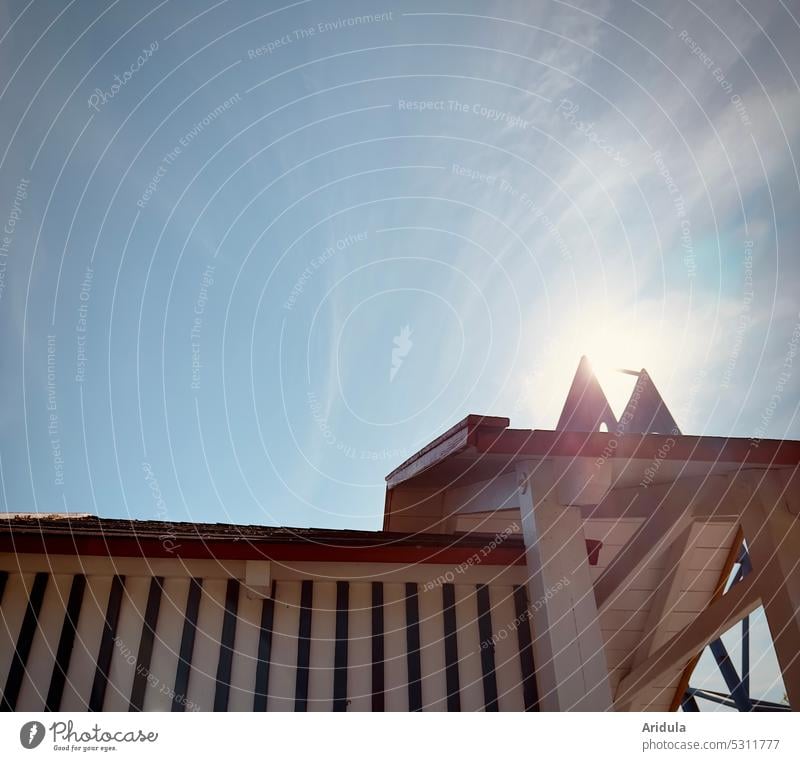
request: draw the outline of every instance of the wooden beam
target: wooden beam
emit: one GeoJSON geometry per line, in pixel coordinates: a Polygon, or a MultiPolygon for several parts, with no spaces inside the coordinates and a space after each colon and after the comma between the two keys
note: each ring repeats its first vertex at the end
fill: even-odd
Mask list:
{"type": "Polygon", "coordinates": [[[597,606],[602,611],[613,603],[639,573],[667,550],[675,539],[691,524],[693,519],[692,506],[695,493],[688,484],[681,484],[662,500],[650,494],[648,490],[642,490],[640,499],[653,503],[660,501],[657,507],[611,561],[594,585],[597,606]]]}
{"type": "Polygon", "coordinates": [[[617,710],[629,710],[632,702],[641,690],[651,685],[669,672],[684,665],[691,657],[745,616],[753,612],[762,602],[754,575],[750,575],[735,586],[700,614],[696,619],[675,635],[622,679],[618,688],[615,703],[617,710]]]}
{"type": "MultiPolygon", "coordinates": [[[[735,535],[729,552],[710,600],[709,605],[719,599],[724,593],[727,581],[730,576],[739,554],[743,540],[743,532],[740,526],[735,535]]],[[[701,648],[687,664],[682,673],[669,711],[676,711],[681,705],[685,694],[688,688],[691,676],[702,654],[701,648]]]]}
{"type": "Polygon", "coordinates": [[[613,710],[603,639],[593,593],[582,523],[579,509],[558,504],[552,462],[531,463],[521,462],[516,466],[521,485],[519,499],[529,578],[528,585],[535,639],[534,646],[540,710],[547,711],[585,710],[602,711],[613,710]]]}
{"type": "Polygon", "coordinates": [[[790,705],[794,711],[800,711],[800,559],[800,521],[789,510],[785,492],[789,482],[781,482],[776,474],[766,474],[760,479],[752,479],[749,486],[752,497],[743,516],[743,524],[753,569],[751,575],[759,585],[766,617],[790,705]]]}
{"type": "MultiPolygon", "coordinates": [[[[741,504],[728,499],[733,484],[749,471],[740,471],[735,473],[707,476],[694,476],[676,479],[670,483],[636,487],[612,488],[601,502],[593,506],[583,506],[580,511],[584,519],[646,519],[659,510],[680,490],[693,496],[693,515],[698,520],[738,521],[741,511],[741,504]]],[[[751,472],[763,473],[763,469],[751,472]]]]}
{"type": "Polygon", "coordinates": [[[703,525],[695,522],[685,528],[672,543],[667,553],[665,567],[667,573],[652,595],[650,606],[643,631],[643,638],[634,652],[631,664],[634,668],[646,660],[655,650],[659,644],[658,640],[663,628],[666,618],[673,610],[680,596],[688,556],[695,544],[703,525]]]}

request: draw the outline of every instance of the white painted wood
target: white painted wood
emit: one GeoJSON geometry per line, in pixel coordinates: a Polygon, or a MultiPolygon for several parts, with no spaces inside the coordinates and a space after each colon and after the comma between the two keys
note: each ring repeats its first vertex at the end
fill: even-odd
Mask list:
{"type": "Polygon", "coordinates": [[[350,608],[348,626],[349,631],[348,660],[348,711],[370,711],[372,703],[372,679],[371,674],[372,654],[372,589],[370,583],[351,583],[349,594],[350,608]]]}
{"type": "Polygon", "coordinates": [[[512,587],[492,586],[490,590],[491,617],[495,643],[495,662],[499,707],[499,711],[524,711],[524,696],[522,686],[522,674],[519,656],[518,625],[529,625],[527,621],[517,622],[512,587]]]}
{"type": "Polygon", "coordinates": [[[117,637],[113,647],[108,681],[103,706],[103,711],[127,711],[130,704],[131,690],[136,669],[136,664],[150,583],[150,577],[126,577],[117,628],[117,637]]]}
{"type": "Polygon", "coordinates": [[[556,502],[552,467],[546,462],[536,464],[518,463],[517,472],[521,484],[520,499],[529,580],[528,585],[534,630],[538,633],[534,643],[541,709],[546,710],[612,710],[612,700],[607,678],[603,639],[588,562],[580,508],[564,507],[556,502]]]}
{"type": "Polygon", "coordinates": [[[301,584],[296,581],[277,581],[274,614],[274,627],[272,643],[272,660],[269,679],[268,702],[267,706],[269,711],[293,711],[295,694],[301,584]]]}
{"type": "Polygon", "coordinates": [[[408,681],[405,600],[405,585],[390,583],[384,585],[384,607],[385,711],[408,711],[408,681]]]}
{"type": "Polygon", "coordinates": [[[309,670],[308,711],[331,711],[333,706],[333,692],[336,604],[336,584],[332,582],[313,582],[313,602],[311,622],[311,640],[309,670]]]}
{"type": "Polygon", "coordinates": [[[26,674],[21,686],[16,708],[17,711],[42,711],[44,707],[50,682],[71,584],[73,577],[57,574],[49,578],[26,666],[26,674]]]}
{"type": "Polygon", "coordinates": [[[204,579],[198,614],[198,621],[187,694],[187,708],[203,711],[212,711],[216,687],[216,672],[219,660],[220,640],[225,609],[226,581],[215,579],[204,579]]]}
{"type": "Polygon", "coordinates": [[[447,707],[446,699],[447,695],[445,666],[444,637],[443,601],[441,588],[427,589],[420,587],[419,592],[420,637],[421,649],[420,653],[422,680],[421,686],[423,711],[446,711],[447,707]]]}
{"type": "Polygon", "coordinates": [[[144,711],[156,711],[167,712],[171,711],[180,646],[184,622],[189,583],[189,579],[167,578],[164,583],[150,666],[150,678],[147,683],[143,707],[144,711]]]}
{"type": "Polygon", "coordinates": [[[455,585],[457,638],[459,665],[461,711],[482,711],[485,707],[482,679],[482,674],[476,591],[474,586],[459,584],[455,585]]]}
{"type": "Polygon", "coordinates": [[[255,679],[257,664],[258,646],[263,599],[259,597],[248,597],[245,593],[245,587],[241,587],[239,596],[229,698],[228,711],[252,712],[255,687],[255,679]]]}
{"type": "Polygon", "coordinates": [[[87,576],[87,581],[78,621],[74,645],[67,674],[67,678],[61,703],[61,711],[87,711],[92,686],[97,665],[97,658],[112,581],[112,576],[87,576]]]}
{"type": "Polygon", "coordinates": [[[444,512],[446,516],[463,515],[480,512],[491,512],[497,510],[519,509],[515,473],[509,473],[494,478],[472,484],[447,489],[444,496],[444,512]]]}
{"type": "Polygon", "coordinates": [[[27,604],[29,592],[32,585],[34,576],[28,573],[22,574],[11,571],[7,580],[2,605],[0,609],[0,685],[4,686],[7,678],[27,604]]]}

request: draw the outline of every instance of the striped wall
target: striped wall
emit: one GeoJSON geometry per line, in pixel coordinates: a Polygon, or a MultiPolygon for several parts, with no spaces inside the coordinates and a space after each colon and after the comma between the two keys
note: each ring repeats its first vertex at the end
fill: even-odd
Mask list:
{"type": "Polygon", "coordinates": [[[481,569],[453,579],[454,583],[423,581],[432,570],[375,564],[375,568],[352,569],[351,579],[338,577],[320,564],[273,570],[271,586],[258,595],[243,584],[244,574],[208,561],[147,561],[69,558],[63,560],[0,556],[0,681],[2,710],[207,711],[409,711],[511,711],[538,710],[526,591],[515,569],[481,569]]]}

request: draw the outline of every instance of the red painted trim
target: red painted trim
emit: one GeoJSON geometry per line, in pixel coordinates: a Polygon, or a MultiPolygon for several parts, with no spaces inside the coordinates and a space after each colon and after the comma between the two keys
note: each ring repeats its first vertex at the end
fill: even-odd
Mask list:
{"type": "Polygon", "coordinates": [[[800,463],[800,441],[755,439],[651,434],[619,434],[602,432],[588,433],[578,432],[508,429],[499,434],[495,431],[477,431],[476,448],[481,453],[550,457],[565,456],[632,458],[650,459],[658,455],[661,459],[767,465],[794,465],[800,463]]]}
{"type": "Polygon", "coordinates": [[[461,564],[473,558],[476,565],[525,565],[524,548],[518,546],[498,546],[484,556],[480,547],[444,546],[440,548],[402,545],[362,546],[336,546],[307,543],[280,544],[222,540],[211,541],[178,537],[168,542],[153,538],[43,535],[33,533],[0,535],[0,552],[38,554],[59,554],[79,556],[246,560],[306,561],[429,564],[461,564]]]}
{"type": "MultiPolygon", "coordinates": [[[[180,537],[167,541],[151,538],[50,535],[26,533],[0,535],[0,552],[19,554],[38,554],[80,556],[236,560],[261,560],[292,561],[434,564],[461,564],[473,559],[475,565],[525,565],[524,547],[507,545],[496,547],[484,556],[482,548],[449,546],[427,548],[397,545],[369,546],[336,546],[307,543],[280,544],[239,541],[210,541],[180,537]]],[[[590,566],[597,565],[602,542],[594,539],[585,539],[590,566]]]]}

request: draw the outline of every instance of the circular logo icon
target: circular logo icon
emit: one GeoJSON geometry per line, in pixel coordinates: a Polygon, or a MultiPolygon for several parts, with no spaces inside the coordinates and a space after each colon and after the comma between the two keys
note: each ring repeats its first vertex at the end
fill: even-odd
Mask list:
{"type": "Polygon", "coordinates": [[[45,734],[45,728],[43,724],[37,721],[31,721],[24,723],[20,731],[20,741],[23,747],[27,749],[32,749],[37,747],[43,741],[45,734]]]}

